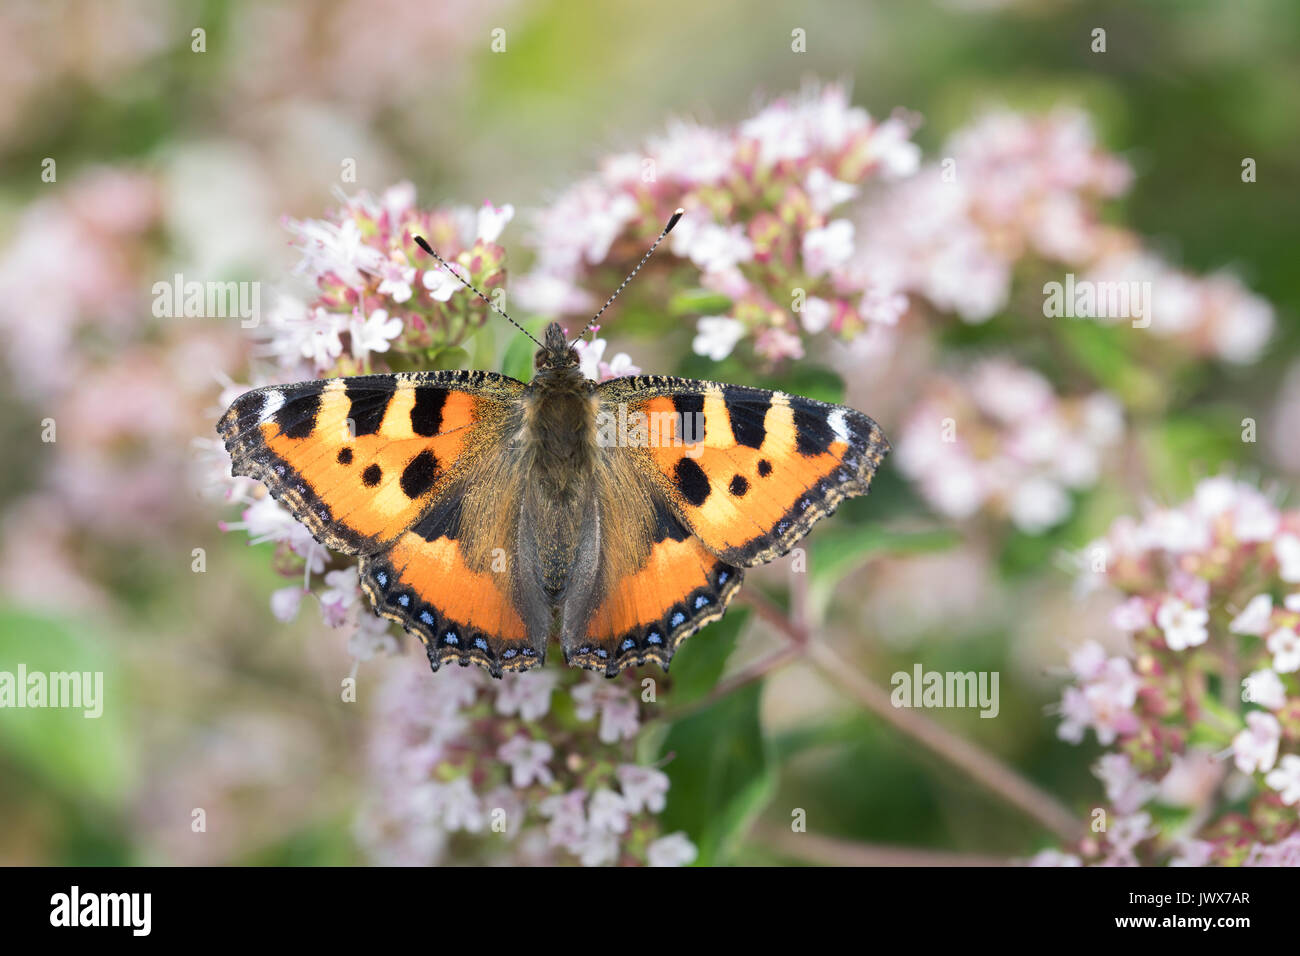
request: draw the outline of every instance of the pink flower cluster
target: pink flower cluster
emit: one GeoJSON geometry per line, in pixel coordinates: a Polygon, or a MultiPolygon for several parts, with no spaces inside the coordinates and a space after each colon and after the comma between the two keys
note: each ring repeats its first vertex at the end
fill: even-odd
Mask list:
{"type": "MultiPolygon", "coordinates": [[[[423,210],[416,207],[414,187],[404,182],[376,197],[367,193],[341,198],[341,207],[325,219],[287,222],[302,256],[297,271],[315,286],[316,297],[308,301],[282,293],[258,331],[264,342],[262,357],[272,361],[253,384],[430,366],[440,351],[459,345],[486,318],[487,306],[444,267],[427,256],[413,241],[420,235],[465,278],[489,296],[504,286],[504,250],[495,242],[513,216],[512,206],[423,210]]],[[[359,661],[398,647],[387,622],[369,613],[359,587],[357,567],[336,559],[255,481],[230,477],[230,459],[216,443],[208,443],[217,487],[226,500],[244,504],[240,521],[222,523],[223,531],[246,530],[251,544],[275,542],[277,570],[302,581],[275,591],[270,602],[274,615],[285,622],[296,617],[304,597],[315,594],[327,625],[353,629],[348,648],[359,661]]],[[[222,409],[250,386],[227,381],[219,403],[222,409]]],[[[592,351],[590,359],[598,364],[600,354],[592,351]]]]}
{"type": "Polygon", "coordinates": [[[1255,487],[1223,475],[1201,481],[1192,499],[1181,506],[1156,510],[1139,520],[1123,519],[1081,556],[1089,585],[1105,583],[1125,597],[1112,614],[1115,627],[1126,636],[1124,652],[1112,655],[1093,642],[1075,651],[1069,662],[1074,681],[1062,698],[1060,736],[1078,744],[1090,728],[1108,751],[1095,767],[1116,820],[1078,848],[1081,859],[1116,864],[1171,862],[1195,865],[1257,863],[1296,858],[1300,837],[1300,601],[1300,581],[1300,511],[1281,511],[1255,487]],[[1170,814],[1151,812],[1153,803],[1188,811],[1172,824],[1170,814]],[[1229,804],[1245,804],[1245,810],[1228,810],[1229,804]]]}
{"type": "Polygon", "coordinates": [[[1261,357],[1275,326],[1274,310],[1269,303],[1249,291],[1236,276],[1224,271],[1202,278],[1176,269],[1152,253],[1142,249],[1136,237],[1128,234],[1118,238],[1107,252],[1089,267],[1086,278],[1093,283],[1149,283],[1151,297],[1150,332],[1156,336],[1176,343],[1192,356],[1214,358],[1236,364],[1251,364],[1261,357]]]}
{"type": "Polygon", "coordinates": [[[586,312],[599,303],[589,290],[603,290],[633,263],[677,206],[687,210],[666,247],[690,268],[672,270],[685,290],[705,290],[718,304],[717,313],[700,319],[694,350],[719,361],[744,337],[753,336],[755,352],[771,361],[803,355],[801,335],[829,330],[850,338],[871,322],[895,323],[906,304],[868,270],[853,263],[855,225],[840,212],[868,180],[908,175],[919,163],[919,150],[909,141],[914,120],[901,114],[880,122],[849,103],[845,88],[808,86],[798,96],[776,100],[739,125],[723,129],[678,121],[637,151],[608,157],[599,174],[578,182],[539,214],[531,241],[538,251],[534,269],[520,284],[519,298],[531,309],[549,314],[586,312]]]}
{"type": "Polygon", "coordinates": [[[267,330],[269,352],[283,370],[297,377],[370,372],[377,354],[395,353],[387,358],[432,359],[439,350],[458,345],[488,315],[487,306],[464,287],[459,279],[415,245],[414,236],[421,236],[468,281],[490,296],[504,285],[504,250],[495,242],[514,213],[512,206],[425,211],[416,208],[414,187],[404,182],[375,197],[367,193],[342,198],[343,206],[325,220],[288,220],[288,226],[302,255],[297,271],[315,285],[318,294],[308,303],[283,295],[272,312],[267,330]]]}
{"type": "MultiPolygon", "coordinates": [[[[1178,342],[1188,354],[1239,363],[1255,362],[1273,331],[1273,309],[1228,272],[1200,278],[1174,268],[1146,249],[1136,234],[1102,222],[1101,204],[1126,192],[1133,177],[1126,163],[1101,149],[1086,113],[1062,109],[1038,116],[1002,111],[990,112],[951,136],[940,159],[890,187],[861,211],[858,259],[871,265],[884,284],[921,298],[942,313],[954,313],[967,323],[983,323],[1010,306],[1014,278],[1035,262],[1046,280],[1061,281],[1048,267],[1076,269],[1090,283],[1149,283],[1150,315],[1126,317],[1148,322],[1153,335],[1178,342]]],[[[1100,321],[1116,321],[1121,317],[1100,315],[1100,321]]],[[[1025,302],[1035,312],[1042,302],[1025,302]]]]}
{"type": "Polygon", "coordinates": [[[447,668],[433,682],[417,668],[402,666],[392,672],[381,689],[381,702],[370,742],[371,800],[357,824],[358,840],[377,864],[394,865],[489,863],[524,865],[683,865],[695,860],[696,849],[683,833],[661,834],[656,815],[665,809],[669,780],[660,770],[634,762],[634,744],[641,718],[636,684],[550,669],[490,680],[478,669],[447,668]],[[551,697],[558,689],[567,691],[573,707],[551,708],[551,697]]]}
{"type": "Polygon", "coordinates": [[[1019,530],[1036,535],[1062,522],[1073,509],[1072,492],[1094,486],[1101,474],[1105,452],[1121,438],[1124,418],[1119,403],[1101,391],[1078,399],[1059,398],[1040,374],[1004,359],[985,359],[954,376],[935,376],[916,399],[898,432],[896,461],[901,472],[911,479],[930,507],[946,517],[966,520],[982,510],[1010,520],[1019,530]]]}
{"type": "Polygon", "coordinates": [[[1073,110],[1059,110],[1038,117],[1001,110],[987,114],[951,136],[940,159],[889,189],[862,211],[861,258],[874,264],[897,287],[927,300],[933,307],[972,323],[985,322],[1008,304],[1014,270],[1021,261],[1035,257],[1067,264],[1091,262],[1105,242],[1106,228],[1098,220],[1099,201],[1122,194],[1132,179],[1128,166],[1099,147],[1087,115],[1073,110]]]}

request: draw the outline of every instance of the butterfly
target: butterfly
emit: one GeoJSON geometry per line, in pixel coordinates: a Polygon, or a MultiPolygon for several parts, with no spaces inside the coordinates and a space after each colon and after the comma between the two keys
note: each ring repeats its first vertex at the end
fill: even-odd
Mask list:
{"type": "MultiPolygon", "coordinates": [[[[409,372],[328,379],[253,389],[235,400],[218,424],[236,474],[258,479],[325,547],[360,558],[360,585],[378,613],[420,637],[434,672],[447,662],[482,665],[495,677],[543,665],[550,640],[557,636],[567,663],[615,676],[626,667],[656,661],[666,670],[682,640],[723,615],[747,569],[784,555],[845,498],[866,493],[889,445],[875,421],[853,409],[766,389],[655,375],[617,378],[600,383],[584,378],[576,350],[558,323],[549,324],[536,354],[531,382],[478,370],[409,372]]],[[[596,317],[616,298],[681,216],[681,209],[596,317]]],[[[446,265],[418,236],[420,247],[446,265]]]]}

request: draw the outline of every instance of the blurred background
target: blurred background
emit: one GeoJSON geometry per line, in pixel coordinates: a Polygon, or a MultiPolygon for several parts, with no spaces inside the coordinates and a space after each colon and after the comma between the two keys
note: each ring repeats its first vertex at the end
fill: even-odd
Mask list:
{"type": "MultiPolygon", "coordinates": [[[[741,313],[708,306],[717,284],[652,276],[605,324],[606,362],[622,351],[642,370],[773,385],[850,403],[877,417],[896,445],[869,499],[853,501],[807,540],[808,580],[785,559],[749,579],[763,602],[688,640],[710,647],[664,685],[668,706],[694,710],[677,720],[641,709],[639,734],[598,740],[565,674],[551,699],[555,765],[655,764],[672,780],[654,835],[684,833],[701,863],[843,862],[865,847],[905,848],[902,858],[1013,860],[1059,842],[1060,834],[916,743],[806,662],[795,661],[719,700],[697,683],[742,670],[783,645],[779,617],[812,600],[824,638],[881,687],[900,669],[999,672],[1001,700],[996,720],[955,708],[926,715],[1083,818],[1103,792],[1090,767],[1101,748],[1060,740],[1054,715],[1071,647],[1106,638],[1111,600],[1078,592],[1069,558],[1120,516],[1187,497],[1199,479],[1223,469],[1284,488],[1300,471],[1293,435],[1300,413],[1294,224],[1300,220],[1300,7],[1288,0],[1140,3],[1055,0],[720,5],[398,0],[299,3],[9,0],[0,11],[0,318],[7,367],[0,388],[5,465],[0,480],[0,669],[103,671],[106,706],[97,720],[73,710],[0,710],[0,859],[7,863],[130,864],[550,861],[543,837],[530,849],[448,822],[445,799],[425,816],[391,812],[401,741],[447,719],[499,743],[482,721],[511,710],[473,683],[458,714],[414,712],[432,681],[418,647],[374,655],[312,610],[273,612],[272,597],[304,572],[303,555],[218,524],[240,522],[212,430],[233,387],[265,381],[266,341],[234,319],[156,316],[153,286],[174,276],[261,283],[265,312],[302,257],[287,223],[326,219],[346,198],[413,183],[420,208],[515,207],[499,238],[507,276],[555,280],[546,256],[566,227],[565,191],[684,121],[729,131],[810,82],[842,85],[852,106],[910,132],[923,170],[951,155],[978,170],[995,137],[980,118],[1077,110],[1093,132],[1057,154],[1101,164],[1087,205],[1089,228],[1120,229],[1181,277],[1232,276],[1193,294],[1229,300],[1220,317],[1152,346],[1082,333],[1044,334],[1040,305],[1044,263],[1098,262],[1106,256],[1016,252],[1008,292],[972,322],[962,300],[902,283],[913,304],[884,364],[850,332],[774,351],[741,313]],[[925,483],[926,454],[898,450],[917,419],[1011,382],[1054,389],[1062,421],[1118,414],[1132,430],[1121,446],[1101,435],[1088,475],[1051,499],[999,501],[925,483]],[[698,324],[711,315],[738,316],[756,347],[715,348],[731,327],[698,324]],[[340,680],[356,675],[357,701],[340,701],[340,680]],[[800,810],[815,841],[790,838],[800,810]],[[1259,422],[1258,442],[1240,440],[1242,419],[1259,422]],[[1255,160],[1256,181],[1242,183],[1243,158],[1255,160]],[[1104,391],[1113,405],[1081,405],[1104,391]]],[[[919,214],[865,173],[852,215],[863,251],[901,244],[919,214]]],[[[645,205],[604,272],[595,257],[560,278],[601,300],[661,213],[645,205]]],[[[452,345],[480,368],[509,366],[509,329],[491,323],[452,345]]]]}

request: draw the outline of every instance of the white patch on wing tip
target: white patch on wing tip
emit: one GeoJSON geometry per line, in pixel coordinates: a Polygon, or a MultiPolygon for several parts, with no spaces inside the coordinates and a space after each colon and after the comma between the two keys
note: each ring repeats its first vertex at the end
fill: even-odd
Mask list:
{"type": "Polygon", "coordinates": [[[264,421],[273,416],[285,403],[284,393],[280,390],[276,389],[271,389],[263,393],[263,404],[259,414],[259,418],[264,421]]]}
{"type": "Polygon", "coordinates": [[[828,422],[834,433],[839,440],[847,444],[851,444],[850,437],[850,433],[847,425],[845,413],[844,409],[835,409],[828,417],[828,422]]]}

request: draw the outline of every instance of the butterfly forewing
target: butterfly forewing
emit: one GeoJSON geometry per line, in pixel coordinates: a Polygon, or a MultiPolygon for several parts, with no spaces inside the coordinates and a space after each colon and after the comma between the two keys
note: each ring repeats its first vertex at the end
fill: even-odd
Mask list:
{"type": "Polygon", "coordinates": [[[876,423],[856,410],[775,391],[660,376],[616,379],[599,386],[606,420],[627,421],[618,443],[640,451],[681,521],[716,555],[733,566],[750,567],[781,556],[845,498],[866,493],[874,474],[890,447],[876,423]]]}

